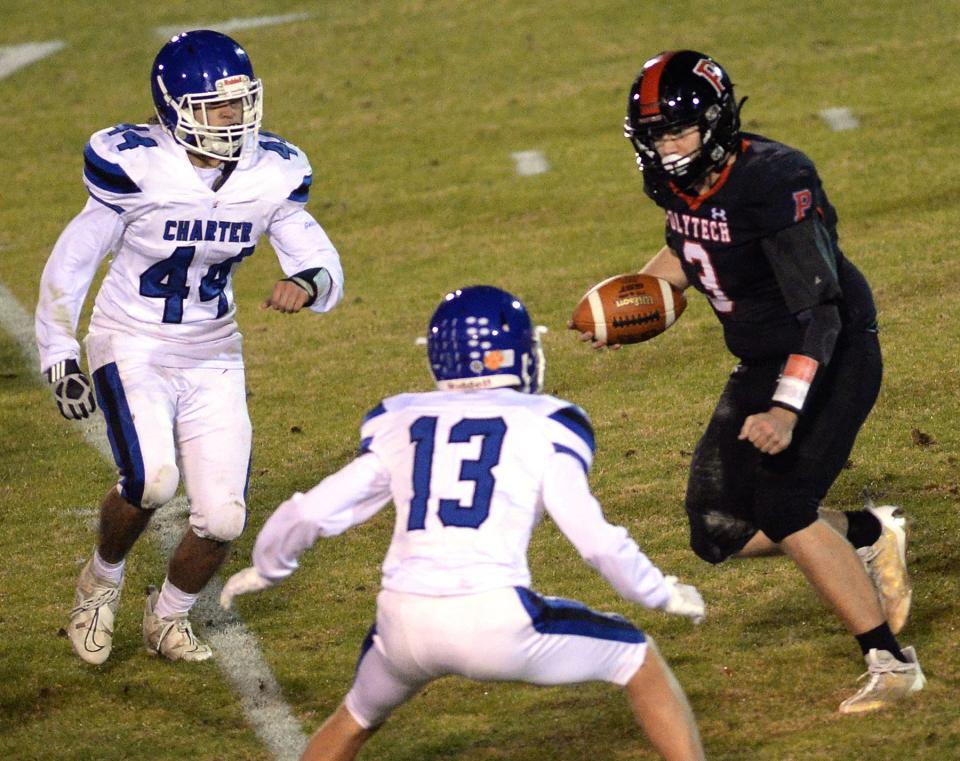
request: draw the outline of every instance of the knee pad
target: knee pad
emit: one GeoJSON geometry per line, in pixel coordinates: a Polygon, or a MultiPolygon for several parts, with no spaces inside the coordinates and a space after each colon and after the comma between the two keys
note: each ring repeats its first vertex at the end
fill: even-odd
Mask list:
{"type": "Polygon", "coordinates": [[[152,471],[144,474],[142,482],[134,484],[135,479],[124,476],[121,481],[121,495],[132,504],[143,509],[151,510],[159,508],[168,502],[175,496],[180,476],[179,469],[173,464],[164,464],[152,471]],[[139,499],[133,498],[139,493],[139,499]]]}
{"type": "Polygon", "coordinates": [[[229,542],[240,536],[244,530],[246,519],[246,505],[241,499],[233,499],[218,505],[211,509],[203,511],[199,510],[191,514],[190,521],[192,529],[197,536],[221,542],[229,542]]]}

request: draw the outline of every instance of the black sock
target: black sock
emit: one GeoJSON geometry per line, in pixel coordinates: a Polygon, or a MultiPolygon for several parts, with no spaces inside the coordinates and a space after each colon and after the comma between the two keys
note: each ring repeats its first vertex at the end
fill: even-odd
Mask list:
{"type": "Polygon", "coordinates": [[[870,546],[878,540],[882,532],[882,527],[879,520],[867,510],[860,510],[856,511],[844,511],[848,521],[847,540],[856,548],[860,548],[870,546]]]}
{"type": "Polygon", "coordinates": [[[859,644],[862,652],[865,656],[871,649],[884,650],[889,652],[902,662],[907,662],[901,651],[896,639],[890,630],[887,623],[884,623],[879,626],[855,637],[859,644]]]}

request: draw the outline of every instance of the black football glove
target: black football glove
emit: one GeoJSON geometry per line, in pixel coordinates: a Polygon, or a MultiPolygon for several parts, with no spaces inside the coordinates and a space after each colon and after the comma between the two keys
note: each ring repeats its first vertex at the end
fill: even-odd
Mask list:
{"type": "Polygon", "coordinates": [[[54,398],[62,416],[68,419],[77,420],[88,418],[97,408],[91,384],[86,376],[81,370],[75,359],[67,359],[54,364],[46,372],[48,381],[51,385],[54,398]]]}

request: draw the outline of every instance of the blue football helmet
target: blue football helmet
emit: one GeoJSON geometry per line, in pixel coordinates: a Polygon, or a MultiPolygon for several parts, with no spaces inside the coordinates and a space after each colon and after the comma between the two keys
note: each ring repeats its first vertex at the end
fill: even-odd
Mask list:
{"type": "Polygon", "coordinates": [[[538,393],[542,388],[545,363],[538,334],[523,303],[513,295],[496,287],[480,285],[458,289],[447,294],[432,316],[428,328],[427,347],[431,371],[440,390],[458,390],[512,387],[527,393],[538,393]]]}
{"type": "Polygon", "coordinates": [[[151,90],[158,118],[165,129],[189,151],[216,159],[235,160],[239,158],[242,148],[256,137],[262,118],[262,84],[255,76],[249,57],[242,47],[230,37],[211,30],[196,30],[182,33],[173,37],[161,49],[155,59],[151,74],[151,90]],[[210,123],[207,109],[233,102],[242,109],[239,123],[225,126],[210,123]]]}

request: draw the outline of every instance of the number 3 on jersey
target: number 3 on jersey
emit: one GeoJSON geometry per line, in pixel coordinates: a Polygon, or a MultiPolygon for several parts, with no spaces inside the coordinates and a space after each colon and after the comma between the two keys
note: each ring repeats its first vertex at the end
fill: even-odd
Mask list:
{"type": "Polygon", "coordinates": [[[700,281],[707,293],[708,298],[717,312],[724,313],[732,312],[734,308],[734,303],[725,293],[720,286],[716,272],[707,250],[697,243],[686,240],[683,247],[683,256],[689,263],[699,266],[701,273],[700,281]]]}
{"type": "MultiPolygon", "coordinates": [[[[475,460],[461,460],[460,481],[475,481],[475,489],[472,503],[463,505],[457,499],[439,498],[439,519],[444,526],[478,528],[488,517],[495,480],[491,470],[499,463],[506,425],[501,417],[485,419],[462,419],[450,429],[448,440],[449,444],[468,443],[476,436],[481,437],[480,457],[475,460]]],[[[410,428],[410,441],[415,444],[413,470],[413,494],[407,528],[412,531],[425,528],[433,465],[437,418],[432,416],[417,418],[410,428]]]]}

